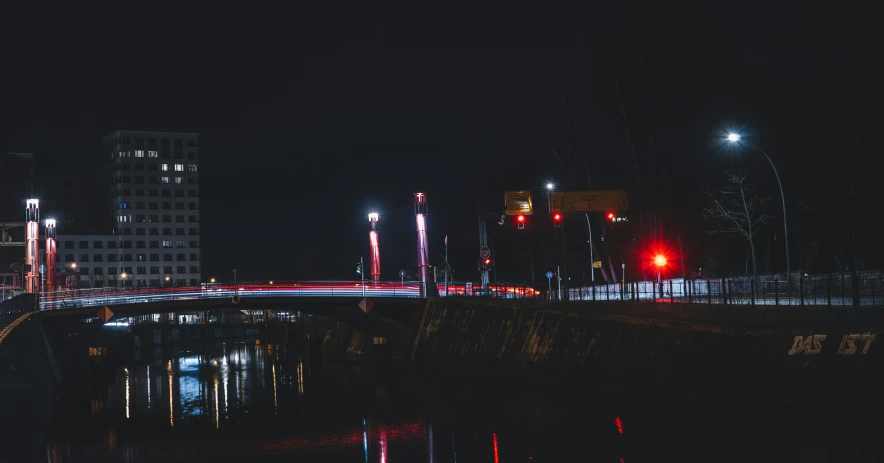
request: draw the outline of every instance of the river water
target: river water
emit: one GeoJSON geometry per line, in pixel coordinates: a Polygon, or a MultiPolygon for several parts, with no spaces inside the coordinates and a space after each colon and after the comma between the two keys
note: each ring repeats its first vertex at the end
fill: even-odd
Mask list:
{"type": "Polygon", "coordinates": [[[500,382],[420,379],[406,365],[395,367],[390,375],[379,373],[371,359],[324,354],[320,367],[311,367],[304,351],[253,342],[226,342],[208,349],[185,347],[153,359],[115,367],[92,383],[87,394],[65,399],[50,427],[45,462],[117,461],[122,462],[178,461],[433,462],[481,462],[796,461],[883,461],[881,415],[865,412],[838,413],[729,405],[701,406],[678,403],[650,403],[639,396],[619,397],[570,388],[554,382],[540,388],[500,382]]]}

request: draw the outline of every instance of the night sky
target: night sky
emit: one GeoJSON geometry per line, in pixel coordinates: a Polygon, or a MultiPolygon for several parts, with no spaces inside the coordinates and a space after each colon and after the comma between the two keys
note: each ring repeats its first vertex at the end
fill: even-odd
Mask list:
{"type": "MultiPolygon", "coordinates": [[[[499,216],[505,190],[534,189],[536,203],[545,207],[544,183],[567,184],[567,175],[551,153],[547,131],[561,149],[570,136],[551,129],[544,116],[570,128],[562,97],[572,108],[595,188],[636,188],[620,105],[623,100],[633,122],[631,137],[654,143],[644,156],[666,241],[682,237],[687,269],[696,269],[715,256],[723,274],[743,274],[747,243],[739,238],[710,237],[699,215],[704,190],[720,186],[726,171],[744,172],[752,185],[772,199],[770,215],[783,217],[772,169],[757,152],[724,150],[719,141],[728,128],[737,128],[771,155],[783,179],[790,215],[793,267],[817,272],[834,271],[848,241],[867,268],[881,267],[879,175],[882,95],[881,10],[871,2],[773,2],[750,0],[738,4],[707,1],[593,3],[581,11],[462,13],[445,18],[430,12],[352,12],[358,19],[264,12],[224,18],[206,12],[143,16],[134,24],[109,20],[20,46],[7,60],[14,81],[6,114],[8,151],[36,152],[35,181],[45,218],[54,215],[71,226],[58,232],[85,231],[107,212],[93,172],[101,137],[117,129],[200,132],[203,278],[230,279],[230,269],[237,268],[241,280],[352,278],[360,255],[368,259],[367,212],[381,212],[382,278],[395,280],[400,269],[414,270],[416,258],[412,192],[428,193],[431,263],[440,263],[446,233],[455,278],[477,280],[478,210],[499,216]],[[636,134],[635,127],[652,128],[653,138],[636,134]]],[[[561,261],[548,217],[537,215],[525,230],[488,220],[500,280],[525,281],[537,278],[561,261]]],[[[0,221],[21,220],[28,164],[4,155],[0,169],[0,221]]],[[[587,264],[585,234],[578,217],[566,223],[570,272],[576,279],[587,264]]],[[[779,218],[764,230],[762,251],[772,270],[783,270],[783,257],[771,240],[783,225],[779,218]]],[[[644,243],[627,244],[609,231],[621,254],[636,255],[644,243]]],[[[14,257],[0,252],[4,269],[14,257]]]]}

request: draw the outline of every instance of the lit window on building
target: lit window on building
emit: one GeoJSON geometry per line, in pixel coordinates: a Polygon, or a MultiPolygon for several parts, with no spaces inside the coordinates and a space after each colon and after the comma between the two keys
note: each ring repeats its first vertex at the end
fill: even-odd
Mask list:
{"type": "Polygon", "coordinates": [[[169,164],[164,163],[162,164],[161,165],[161,171],[169,171],[169,164]]]}
{"type": "Polygon", "coordinates": [[[144,156],[144,151],[142,150],[136,150],[134,151],[136,159],[137,158],[143,158],[144,156]]]}
{"type": "Polygon", "coordinates": [[[169,184],[170,182],[170,177],[166,176],[162,176],[164,177],[161,177],[161,184],[169,184]]]}
{"type": "Polygon", "coordinates": [[[182,184],[182,177],[175,177],[175,184],[182,184]]]}
{"type": "Polygon", "coordinates": [[[158,156],[158,152],[156,151],[148,151],[148,157],[151,158],[157,158],[158,156]]]}
{"type": "Polygon", "coordinates": [[[198,168],[196,164],[189,164],[188,167],[188,171],[191,172],[197,172],[198,170],[198,168]]]}
{"type": "Polygon", "coordinates": [[[175,171],[178,172],[183,172],[184,170],[184,165],[182,164],[175,164],[174,167],[175,171]]]}

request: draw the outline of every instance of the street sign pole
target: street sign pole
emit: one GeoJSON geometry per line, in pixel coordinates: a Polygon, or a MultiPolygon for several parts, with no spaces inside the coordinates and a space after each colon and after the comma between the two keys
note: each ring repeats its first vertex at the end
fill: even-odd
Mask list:
{"type": "Polygon", "coordinates": [[[552,300],[551,287],[551,280],[553,276],[553,272],[549,271],[546,274],[547,279],[548,277],[548,286],[549,300],[552,300]]]}
{"type": "Polygon", "coordinates": [[[558,300],[560,301],[562,300],[562,296],[561,291],[562,291],[561,284],[562,278],[560,274],[560,268],[558,265],[556,275],[558,283],[558,300]]]}

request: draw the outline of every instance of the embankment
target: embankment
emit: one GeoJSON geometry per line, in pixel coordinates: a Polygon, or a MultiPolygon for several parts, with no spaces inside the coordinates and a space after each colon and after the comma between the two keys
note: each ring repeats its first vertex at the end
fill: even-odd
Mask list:
{"type": "MultiPolygon", "coordinates": [[[[430,300],[414,330],[411,352],[416,368],[425,373],[446,376],[460,375],[520,381],[545,380],[568,386],[606,386],[638,393],[714,397],[728,396],[795,398],[829,399],[834,403],[868,404],[881,401],[884,388],[880,321],[776,322],[750,324],[701,322],[661,317],[618,315],[587,309],[569,310],[569,306],[541,307],[471,299],[446,298],[430,300]]],[[[678,311],[677,304],[667,304],[667,310],[678,311]]]]}

